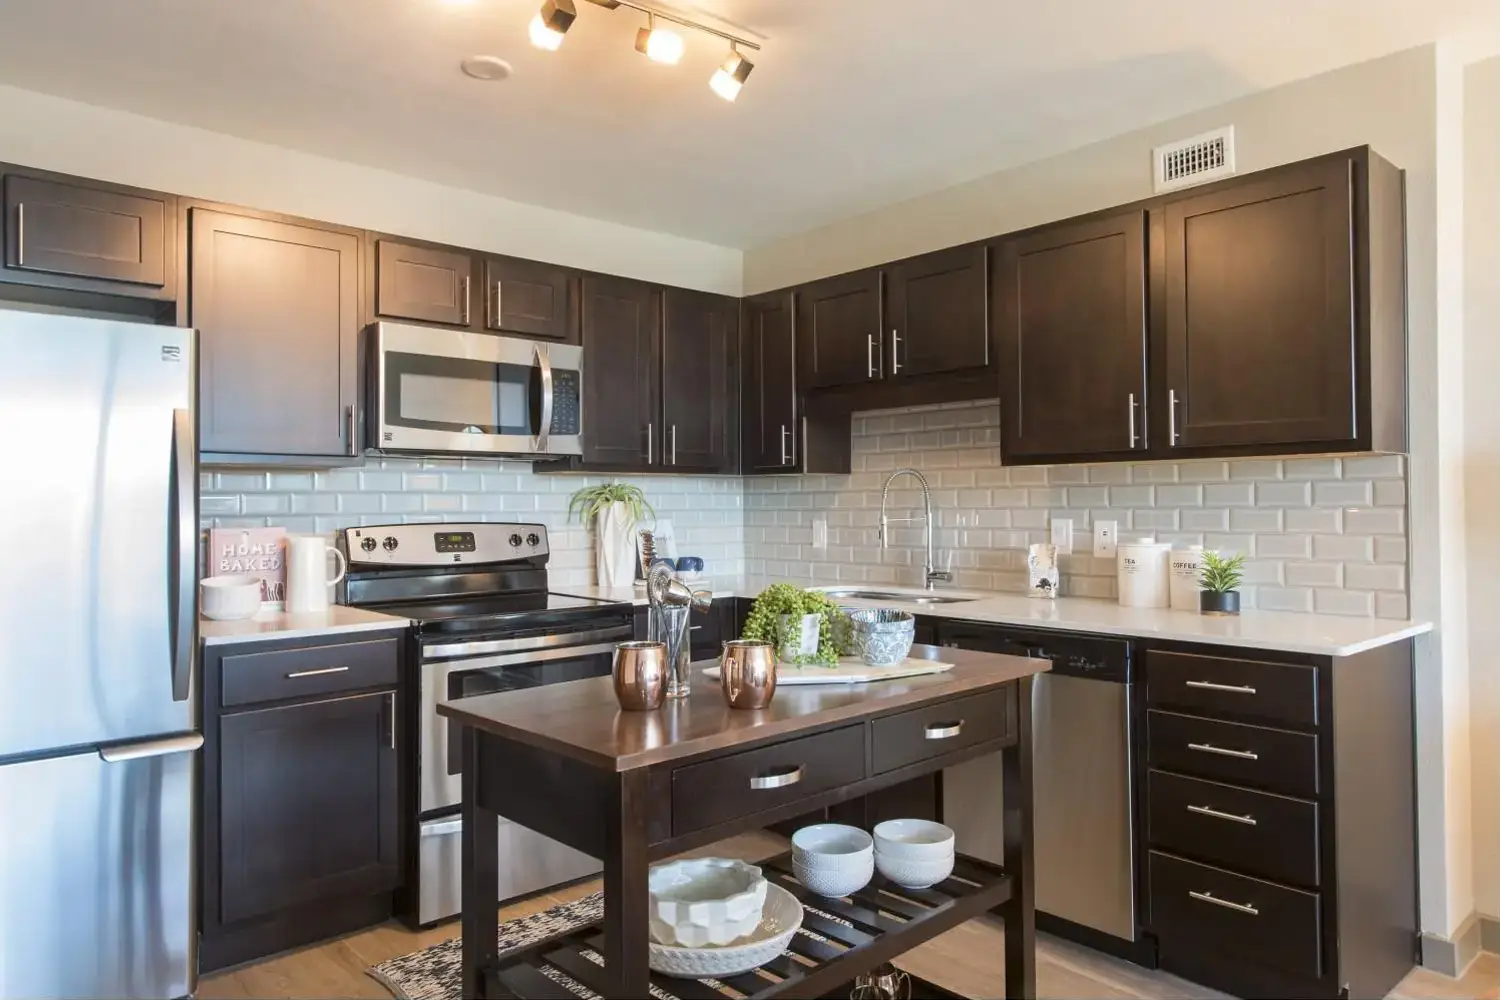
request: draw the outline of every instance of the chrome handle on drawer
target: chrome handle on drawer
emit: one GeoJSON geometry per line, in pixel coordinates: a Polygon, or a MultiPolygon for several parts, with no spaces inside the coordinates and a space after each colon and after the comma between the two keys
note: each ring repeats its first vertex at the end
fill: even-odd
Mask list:
{"type": "Polygon", "coordinates": [[[1223,812],[1207,806],[1190,805],[1186,806],[1187,811],[1206,816],[1251,826],[1257,826],[1258,822],[1251,814],[1239,815],[1223,812]]]}
{"type": "Polygon", "coordinates": [[[1189,891],[1189,896],[1200,901],[1205,902],[1254,916],[1258,916],[1260,911],[1254,906],[1221,899],[1205,892],[1189,891]]]}
{"type": "Polygon", "coordinates": [[[1258,754],[1252,751],[1238,750],[1219,747],[1209,744],[1189,743],[1187,749],[1248,760],[1258,760],[1258,754]]]}
{"type": "Polygon", "coordinates": [[[347,672],[351,669],[347,666],[332,667],[306,670],[289,673],[284,676],[288,679],[293,679],[325,675],[347,672]]]}
{"type": "Polygon", "coordinates": [[[1258,691],[1255,687],[1247,685],[1231,685],[1205,681],[1190,680],[1184,682],[1184,686],[1195,688],[1241,694],[1255,695],[1258,691]]]}
{"type": "Polygon", "coordinates": [[[924,732],[924,738],[928,740],[939,740],[953,737],[960,734],[963,724],[963,719],[956,722],[948,723],[938,723],[926,726],[924,732]]]}
{"type": "Polygon", "coordinates": [[[802,780],[804,771],[803,765],[797,765],[788,770],[784,769],[765,774],[751,776],[749,783],[751,789],[759,790],[780,788],[795,784],[802,780]]]}

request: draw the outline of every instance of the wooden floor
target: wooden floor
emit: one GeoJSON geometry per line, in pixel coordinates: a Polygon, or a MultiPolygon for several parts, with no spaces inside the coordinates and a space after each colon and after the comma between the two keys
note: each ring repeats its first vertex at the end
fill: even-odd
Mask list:
{"type": "MultiPolygon", "coordinates": [[[[365,998],[389,1000],[391,993],[365,973],[368,967],[459,935],[457,921],[423,932],[412,932],[394,921],[339,939],[204,978],[195,996],[203,1000],[255,998],[365,998]]],[[[1039,997],[1057,998],[1217,998],[1224,995],[1157,970],[1148,970],[1057,938],[1038,935],[1037,974],[1039,997]]],[[[969,922],[905,954],[897,964],[969,997],[994,997],[1003,975],[1003,932],[998,921],[986,919],[969,922]]],[[[1500,957],[1485,955],[1475,962],[1462,979],[1453,979],[1420,969],[1414,970],[1390,996],[1401,1000],[1500,997],[1500,957]]],[[[785,841],[768,834],[753,834],[726,841],[694,853],[760,858],[785,850],[785,841]]],[[[500,909],[500,920],[522,916],[596,892],[600,885],[592,881],[500,909]]]]}

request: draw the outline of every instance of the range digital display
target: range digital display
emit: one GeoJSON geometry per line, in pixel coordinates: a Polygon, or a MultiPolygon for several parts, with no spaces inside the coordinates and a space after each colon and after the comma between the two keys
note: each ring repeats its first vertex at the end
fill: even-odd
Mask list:
{"type": "Polygon", "coordinates": [[[440,553],[471,552],[476,551],[475,536],[473,532],[439,532],[434,535],[436,551],[440,553]]]}

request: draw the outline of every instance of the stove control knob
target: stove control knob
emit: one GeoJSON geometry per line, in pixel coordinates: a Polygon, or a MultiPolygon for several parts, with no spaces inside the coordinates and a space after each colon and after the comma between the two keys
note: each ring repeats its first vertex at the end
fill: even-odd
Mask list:
{"type": "Polygon", "coordinates": [[[361,548],[366,552],[373,552],[377,546],[377,540],[372,536],[366,536],[360,544],[361,548]]]}
{"type": "Polygon", "coordinates": [[[518,548],[522,545],[523,541],[522,536],[518,534],[511,534],[508,540],[511,547],[518,548]]]}
{"type": "Polygon", "coordinates": [[[537,533],[534,532],[527,535],[526,542],[531,547],[536,548],[541,544],[541,540],[537,533]]]}
{"type": "Polygon", "coordinates": [[[383,541],[383,546],[386,551],[390,552],[395,550],[398,546],[398,540],[393,536],[386,536],[383,541]]]}

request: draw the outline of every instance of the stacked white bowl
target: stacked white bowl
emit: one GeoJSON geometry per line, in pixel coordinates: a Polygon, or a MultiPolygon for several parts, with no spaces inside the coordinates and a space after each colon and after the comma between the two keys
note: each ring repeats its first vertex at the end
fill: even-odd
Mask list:
{"type": "Polygon", "coordinates": [[[873,877],[875,864],[873,839],[869,833],[852,826],[827,823],[800,828],[792,837],[794,874],[800,883],[813,893],[830,898],[844,897],[866,886],[873,877]]]}
{"type": "Polygon", "coordinates": [[[922,819],[895,819],[878,824],[873,831],[875,865],[882,875],[898,885],[910,889],[926,889],[941,882],[952,874],[955,856],[955,835],[952,829],[942,824],[922,819]]]}

